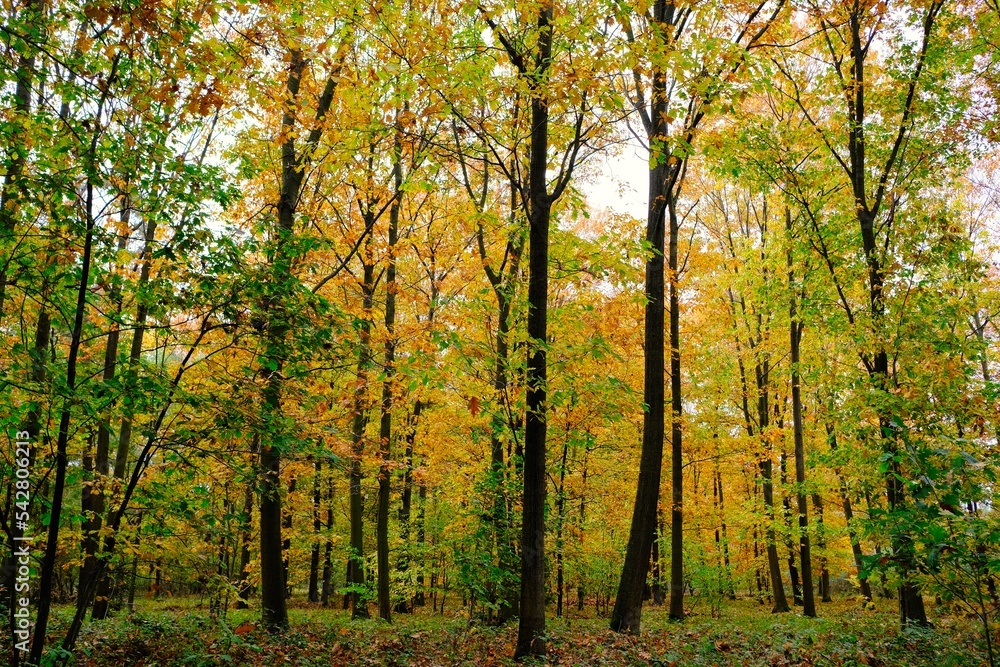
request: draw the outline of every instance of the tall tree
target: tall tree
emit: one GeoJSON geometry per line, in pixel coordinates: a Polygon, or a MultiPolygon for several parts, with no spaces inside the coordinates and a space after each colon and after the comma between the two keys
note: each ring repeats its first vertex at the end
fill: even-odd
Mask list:
{"type": "MultiPolygon", "coordinates": [[[[878,415],[881,446],[888,463],[884,474],[885,494],[889,511],[897,516],[907,507],[901,457],[893,408],[886,398],[892,393],[894,380],[890,367],[890,343],[885,336],[887,264],[892,260],[885,255],[890,246],[902,189],[915,178],[913,140],[920,111],[919,98],[927,83],[928,60],[936,57],[937,26],[947,2],[936,0],[917,7],[891,7],[889,3],[858,1],[836,5],[814,16],[823,55],[840,93],[845,123],[834,128],[821,121],[802,81],[783,59],[774,59],[780,72],[789,83],[788,95],[815,131],[831,160],[837,165],[854,200],[853,217],[860,235],[860,249],[864,259],[869,329],[873,344],[859,354],[871,385],[871,403],[878,415]],[[876,71],[871,50],[877,39],[903,46],[911,57],[898,64],[900,71],[889,70],[890,76],[876,71]],[[875,117],[869,113],[875,92],[882,90],[886,96],[900,91],[899,105],[879,105],[875,117]],[[888,13],[896,10],[906,13],[902,22],[886,21],[888,13]],[[916,30],[902,29],[905,22],[912,22],[916,30]]],[[[905,525],[892,527],[891,547],[902,578],[899,593],[900,625],[911,622],[926,626],[927,620],[920,589],[911,577],[915,567],[912,539],[905,525]]],[[[840,292],[845,309],[851,308],[840,292]]]]}
{"type": "MultiPolygon", "coordinates": [[[[670,618],[683,619],[683,445],[679,281],[681,269],[679,200],[696,133],[712,104],[724,93],[726,83],[744,66],[745,50],[755,47],[785,3],[779,0],[769,16],[766,12],[769,0],[757,4],[737,25],[730,44],[740,53],[731,57],[701,60],[690,65],[701,73],[690,80],[670,66],[670,54],[681,48],[681,36],[701,34],[694,26],[702,12],[710,15],[714,8],[697,9],[686,4],[657,0],[648,26],[649,38],[648,63],[650,74],[648,105],[640,67],[633,69],[632,103],[641,119],[650,156],[648,188],[646,241],[648,245],[645,292],[646,297],[643,440],[637,489],[628,545],[611,620],[613,631],[639,633],[646,575],[656,523],[664,431],[664,318],[665,276],[669,276],[671,423],[671,545],[670,618]],[[688,88],[686,97],[673,97],[678,86],[688,88]],[[669,241],[666,270],[664,266],[666,237],[669,241]],[[675,125],[675,115],[683,119],[675,125]]],[[[631,15],[621,20],[632,48],[637,44],[631,15]]]]}
{"type": "Polygon", "coordinates": [[[588,107],[588,91],[576,91],[575,104],[567,111],[576,117],[570,127],[571,137],[565,144],[561,163],[551,188],[548,181],[551,109],[553,102],[553,74],[555,70],[553,57],[555,4],[547,0],[539,4],[531,26],[519,26],[532,32],[532,39],[522,42],[497,25],[487,10],[483,9],[484,18],[495,38],[501,43],[519,79],[526,86],[526,97],[530,104],[530,128],[527,178],[516,180],[528,221],[528,305],[527,328],[529,347],[525,380],[527,391],[524,436],[521,555],[521,588],[518,636],[515,651],[516,658],[545,654],[545,509],[547,493],[546,460],[546,423],[549,230],[553,204],[560,198],[568,186],[591,128],[584,125],[588,107]]]}
{"type": "Polygon", "coordinates": [[[800,351],[803,323],[798,311],[798,299],[791,244],[793,223],[790,209],[786,206],[785,210],[788,275],[789,299],[789,325],[791,368],[791,396],[793,416],[793,434],[795,455],[798,523],[800,534],[799,552],[801,561],[803,608],[805,616],[815,617],[816,612],[812,579],[812,565],[808,526],[807,492],[804,488],[805,480],[805,461],[801,391],[800,351]]]}
{"type": "Polygon", "coordinates": [[[306,175],[326,125],[325,121],[337,91],[344,56],[349,40],[343,39],[332,68],[315,102],[311,129],[300,117],[307,107],[299,93],[310,60],[293,41],[288,48],[288,65],[281,125],[281,174],[274,245],[271,255],[270,276],[261,305],[261,314],[266,318],[262,376],[264,380],[263,426],[265,430],[260,453],[260,535],[262,622],[269,630],[279,632],[288,628],[285,588],[282,563],[280,461],[289,436],[282,424],[283,367],[290,355],[288,337],[294,326],[295,313],[288,308],[297,291],[293,269],[298,251],[295,244],[296,213],[306,175]],[[305,135],[301,147],[296,146],[296,137],[305,135]]]}

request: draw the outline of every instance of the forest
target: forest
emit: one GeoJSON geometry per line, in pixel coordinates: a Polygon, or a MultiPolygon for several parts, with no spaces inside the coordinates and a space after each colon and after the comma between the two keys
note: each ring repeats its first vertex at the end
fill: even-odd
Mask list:
{"type": "Polygon", "coordinates": [[[12,665],[737,665],[997,666],[1000,621],[1000,197],[1000,5],[994,0],[3,0],[0,21],[0,587],[0,658],[12,665]]]}

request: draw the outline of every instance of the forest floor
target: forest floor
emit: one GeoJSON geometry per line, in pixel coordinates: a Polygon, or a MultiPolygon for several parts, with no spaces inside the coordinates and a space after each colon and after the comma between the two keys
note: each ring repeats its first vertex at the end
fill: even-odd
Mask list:
{"type": "MultiPolygon", "coordinates": [[[[893,600],[879,600],[877,610],[863,610],[858,603],[845,601],[822,604],[819,619],[807,619],[797,612],[775,616],[754,601],[725,602],[717,619],[706,605],[695,602],[688,619],[681,624],[669,622],[664,607],[644,606],[642,633],[638,638],[621,636],[607,630],[607,619],[594,617],[593,608],[549,620],[549,665],[682,667],[695,666],[765,666],[974,667],[988,664],[983,638],[974,621],[961,617],[934,615],[935,629],[899,631],[893,600]]],[[[511,659],[516,633],[516,623],[498,629],[472,624],[460,613],[435,614],[427,607],[412,615],[396,615],[391,626],[375,620],[351,622],[347,612],[295,604],[290,608],[291,632],[275,637],[256,628],[256,611],[230,611],[223,622],[212,618],[196,598],[139,599],[132,617],[123,613],[106,622],[86,624],[74,664],[92,667],[141,667],[247,665],[313,667],[349,666],[426,667],[453,665],[488,667],[517,664],[511,659]]],[[[56,606],[50,642],[56,643],[72,612],[69,606],[56,606]]]]}

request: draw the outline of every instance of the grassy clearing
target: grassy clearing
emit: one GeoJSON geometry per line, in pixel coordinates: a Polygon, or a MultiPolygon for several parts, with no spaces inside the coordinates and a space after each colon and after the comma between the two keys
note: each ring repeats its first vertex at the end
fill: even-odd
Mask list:
{"type": "MultiPolygon", "coordinates": [[[[398,615],[391,627],[375,620],[352,623],[346,611],[294,605],[290,611],[292,632],[276,638],[256,629],[257,611],[230,611],[224,621],[212,618],[196,599],[142,600],[133,616],[122,614],[107,622],[86,625],[74,664],[95,667],[190,665],[196,667],[242,665],[431,667],[441,665],[480,667],[510,665],[517,626],[491,628],[472,623],[460,613],[432,614],[428,608],[412,615],[398,615]]],[[[717,619],[696,605],[685,623],[669,623],[665,611],[649,606],[640,638],[620,636],[607,630],[607,620],[594,617],[591,609],[564,619],[551,619],[548,664],[592,666],[766,666],[973,667],[987,664],[982,638],[971,620],[939,616],[935,630],[899,632],[892,601],[882,601],[881,609],[863,610],[853,603],[839,602],[820,606],[821,618],[811,620],[796,614],[774,615],[751,601],[728,602],[717,619]]],[[[58,607],[52,627],[54,641],[69,620],[71,609],[58,607]]]]}

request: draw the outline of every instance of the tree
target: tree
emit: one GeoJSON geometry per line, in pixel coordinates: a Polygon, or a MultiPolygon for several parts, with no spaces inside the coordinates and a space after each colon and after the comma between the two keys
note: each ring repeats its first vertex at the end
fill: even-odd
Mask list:
{"type": "MultiPolygon", "coordinates": [[[[671,417],[671,555],[670,616],[677,620],[683,619],[683,445],[679,285],[681,266],[678,252],[680,229],[679,199],[697,131],[712,106],[725,91],[725,83],[741,69],[746,56],[741,51],[755,47],[784,4],[779,1],[768,19],[766,1],[755,6],[738,22],[729,45],[736,53],[716,52],[711,48],[692,48],[693,54],[680,47],[682,37],[692,33],[695,39],[702,38],[700,21],[712,26],[714,7],[702,10],[661,0],[657,1],[648,29],[651,48],[649,109],[639,67],[633,68],[634,89],[632,103],[641,118],[650,155],[648,210],[646,239],[650,254],[646,269],[646,299],[644,401],[646,408],[639,476],[628,547],[611,622],[613,631],[639,633],[641,608],[653,535],[656,528],[664,429],[663,398],[663,346],[665,274],[664,263],[665,237],[669,238],[666,272],[669,278],[671,417]],[[681,51],[699,73],[689,80],[685,62],[672,71],[669,54],[681,51]],[[685,88],[686,96],[671,97],[677,85],[685,88]]],[[[630,15],[622,21],[631,47],[636,44],[630,15]]]]}

